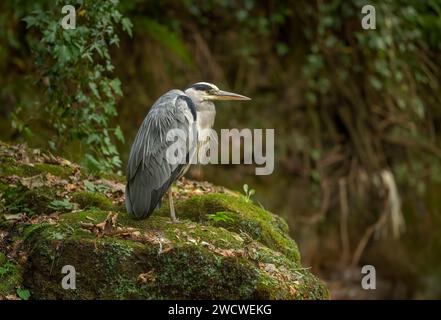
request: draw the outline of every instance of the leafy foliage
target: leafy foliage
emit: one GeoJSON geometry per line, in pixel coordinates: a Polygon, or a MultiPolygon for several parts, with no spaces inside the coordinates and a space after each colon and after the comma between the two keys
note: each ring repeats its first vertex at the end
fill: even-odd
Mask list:
{"type": "Polygon", "coordinates": [[[232,222],[235,220],[229,215],[232,213],[226,212],[217,212],[214,214],[209,214],[207,215],[208,219],[213,221],[216,222],[232,222]]]}
{"type": "Polygon", "coordinates": [[[377,15],[377,26],[375,30],[365,30],[360,27],[360,8],[371,1],[334,1],[321,5],[317,10],[307,9],[304,22],[307,26],[305,32],[310,45],[303,71],[307,86],[307,117],[309,124],[308,143],[298,149],[310,154],[317,171],[311,171],[319,180],[321,176],[329,176],[330,172],[321,164],[326,157],[345,157],[340,167],[347,173],[351,161],[371,174],[384,168],[392,168],[400,182],[409,182],[420,190],[425,178],[440,180],[439,170],[441,157],[440,140],[436,123],[441,115],[437,107],[441,102],[439,78],[441,74],[440,66],[436,62],[440,43],[436,41],[441,35],[441,26],[434,13],[440,12],[441,6],[436,1],[381,1],[375,4],[377,15]],[[427,167],[429,171],[421,172],[420,167],[427,167]],[[402,155],[407,149],[407,157],[402,155]]]}
{"type": "Polygon", "coordinates": [[[111,118],[117,115],[116,100],[122,93],[120,80],[111,76],[114,70],[109,51],[111,45],[120,45],[116,29],[118,25],[131,35],[132,23],[124,16],[117,10],[118,0],[95,2],[78,0],[72,3],[77,9],[76,29],[64,30],[60,24],[61,12],[64,2],[60,1],[49,7],[42,5],[24,18],[29,29],[35,30],[38,35],[32,38],[30,42],[39,72],[37,81],[45,91],[44,99],[37,102],[42,107],[41,118],[55,131],[49,143],[53,150],[61,150],[69,143],[78,140],[84,150],[84,163],[94,171],[101,171],[119,167],[121,163],[118,152],[113,141],[113,137],[124,143],[124,138],[120,127],[109,128],[111,118]]]}
{"type": "MultiPolygon", "coordinates": [[[[242,188],[244,180],[260,188],[259,199],[299,228],[308,228],[308,235],[301,242],[324,243],[334,237],[336,252],[317,246],[316,256],[339,256],[341,239],[336,239],[344,225],[341,212],[348,209],[349,250],[354,251],[364,234],[388,208],[400,207],[400,203],[387,201],[391,193],[378,183],[382,173],[387,172],[396,186],[409,235],[413,231],[421,247],[438,231],[427,232],[426,226],[432,225],[431,214],[439,211],[424,198],[439,191],[425,190],[441,179],[440,85],[441,73],[441,8],[438,0],[397,0],[371,1],[361,0],[305,1],[212,0],[208,1],[188,0],[178,1],[130,0],[119,3],[119,11],[133,21],[133,40],[130,19],[112,20],[112,27],[122,26],[121,49],[117,49],[105,34],[105,46],[115,47],[111,54],[117,70],[100,72],[110,82],[116,74],[124,84],[125,98],[118,101],[118,118],[103,113],[102,104],[108,101],[97,79],[91,88],[83,76],[97,64],[105,65],[106,57],[100,57],[99,49],[91,50],[93,63],[86,58],[80,59],[62,36],[65,32],[57,28],[54,41],[60,46],[54,53],[55,44],[37,43],[51,32],[50,25],[25,28],[22,18],[29,15],[40,20],[33,10],[61,18],[60,10],[47,0],[8,1],[0,2],[0,104],[0,134],[12,140],[25,140],[39,146],[50,140],[59,153],[76,160],[79,155],[92,167],[110,167],[101,163],[111,160],[112,156],[101,157],[100,146],[105,143],[104,127],[111,143],[123,141],[123,130],[131,142],[149,107],[158,96],[171,88],[184,88],[194,81],[206,80],[253,97],[252,108],[238,108],[228,105],[216,114],[217,128],[237,127],[276,128],[276,172],[270,177],[254,177],[246,167],[207,166],[203,168],[204,178],[231,188],[242,188]],[[51,88],[64,88],[64,94],[72,98],[78,84],[88,100],[80,103],[74,99],[70,104],[81,108],[67,108],[69,112],[51,115],[42,108],[55,102],[55,94],[47,95],[51,88]],[[79,128],[73,124],[65,142],[53,129],[52,120],[86,124],[89,114],[106,118],[106,127],[101,121],[89,120],[95,125],[86,127],[99,134],[70,137],[79,128]],[[366,4],[375,5],[377,16],[376,30],[363,30],[361,26],[361,8],[366,4]],[[68,72],[77,64],[78,72],[57,82],[50,67],[62,57],[68,72]],[[81,119],[84,110],[90,110],[88,101],[94,103],[96,112],[87,112],[86,121],[76,121],[74,113],[81,119]],[[93,138],[90,146],[85,136],[93,138]],[[310,223],[317,223],[317,228],[310,228],[310,223]],[[36,66],[34,57],[41,57],[36,66]],[[113,130],[117,121],[122,125],[113,130]],[[42,52],[38,46],[48,47],[42,52]]],[[[76,24],[95,31],[98,25],[89,16],[93,9],[87,9],[76,24]]],[[[78,12],[94,4],[75,2],[78,12]]],[[[85,184],[86,190],[94,194],[99,186],[85,184]]],[[[129,144],[120,148],[123,158],[128,156],[129,144]]],[[[339,265],[336,261],[323,260],[316,264],[339,265]]],[[[92,40],[92,33],[85,32],[84,39],[92,40]]],[[[114,101],[120,96],[112,90],[114,101]]]]}
{"type": "Polygon", "coordinates": [[[29,290],[28,289],[18,288],[16,291],[18,296],[23,300],[28,300],[30,298],[31,294],[29,290]]]}
{"type": "Polygon", "coordinates": [[[9,273],[13,268],[14,267],[12,263],[9,260],[1,265],[0,266],[0,278],[5,275],[9,273]]]}
{"type": "Polygon", "coordinates": [[[6,189],[1,198],[5,201],[6,205],[4,209],[14,214],[25,213],[29,215],[33,215],[35,213],[34,208],[29,207],[25,204],[25,200],[27,196],[26,194],[27,188],[26,188],[20,184],[19,185],[6,189]]]}
{"type": "Polygon", "coordinates": [[[99,192],[100,193],[104,193],[109,190],[109,187],[103,184],[95,184],[87,180],[83,181],[86,191],[93,193],[99,192]]]}
{"type": "Polygon", "coordinates": [[[49,205],[50,208],[56,210],[68,211],[73,209],[73,205],[68,199],[64,199],[62,200],[53,200],[49,205]]]}

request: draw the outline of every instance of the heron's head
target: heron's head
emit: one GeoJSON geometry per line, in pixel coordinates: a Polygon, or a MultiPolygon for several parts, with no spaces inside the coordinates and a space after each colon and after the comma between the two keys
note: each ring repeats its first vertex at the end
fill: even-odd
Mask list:
{"type": "Polygon", "coordinates": [[[194,84],[185,90],[185,92],[194,102],[201,103],[205,101],[228,100],[251,100],[250,98],[242,95],[226,91],[221,90],[213,84],[205,82],[199,82],[194,84]]]}

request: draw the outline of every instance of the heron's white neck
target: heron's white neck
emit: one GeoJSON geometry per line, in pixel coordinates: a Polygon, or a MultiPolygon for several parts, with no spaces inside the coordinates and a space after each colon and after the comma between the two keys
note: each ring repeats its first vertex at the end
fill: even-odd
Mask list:
{"type": "Polygon", "coordinates": [[[215,106],[213,102],[208,100],[204,100],[204,93],[198,90],[194,90],[193,88],[188,88],[190,89],[185,90],[185,94],[191,99],[195,107],[197,114],[197,121],[196,121],[198,129],[208,129],[213,127],[216,114],[215,106]]]}
{"type": "Polygon", "coordinates": [[[204,101],[202,102],[201,102],[196,105],[197,117],[197,125],[199,129],[205,129],[212,128],[214,124],[216,113],[216,111],[214,103],[210,101],[204,101]]]}

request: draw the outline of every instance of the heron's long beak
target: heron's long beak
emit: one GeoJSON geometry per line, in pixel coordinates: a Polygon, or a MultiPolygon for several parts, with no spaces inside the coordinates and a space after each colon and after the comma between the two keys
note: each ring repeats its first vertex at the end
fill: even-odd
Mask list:
{"type": "Polygon", "coordinates": [[[210,99],[213,100],[251,100],[251,98],[238,94],[221,90],[220,90],[215,94],[210,96],[210,99]]]}

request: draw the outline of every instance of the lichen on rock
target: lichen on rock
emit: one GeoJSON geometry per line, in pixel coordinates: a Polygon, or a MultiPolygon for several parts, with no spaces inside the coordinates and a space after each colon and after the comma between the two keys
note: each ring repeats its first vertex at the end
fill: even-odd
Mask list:
{"type": "Polygon", "coordinates": [[[298,248],[288,233],[288,226],[281,218],[252,203],[249,199],[223,188],[186,180],[178,182],[175,192],[177,198],[176,208],[180,223],[170,223],[167,201],[147,220],[133,220],[125,212],[123,178],[110,175],[104,176],[91,176],[75,164],[41,151],[0,143],[0,254],[8,264],[14,266],[14,271],[0,287],[0,297],[11,296],[15,289],[24,287],[30,290],[32,299],[324,299],[329,297],[328,290],[308,269],[302,267],[298,248]],[[60,285],[64,276],[60,271],[67,264],[76,269],[76,290],[66,290],[60,285]]]}

